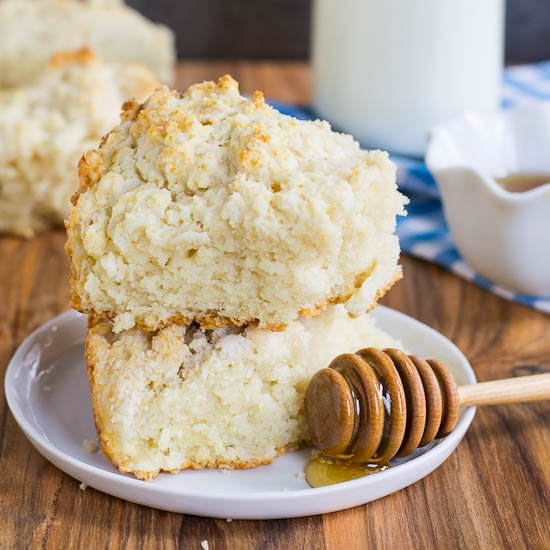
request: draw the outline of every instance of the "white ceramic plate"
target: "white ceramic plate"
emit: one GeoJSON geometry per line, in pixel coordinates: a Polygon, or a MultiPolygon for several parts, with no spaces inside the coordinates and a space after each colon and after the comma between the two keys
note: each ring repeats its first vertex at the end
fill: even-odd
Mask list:
{"type": "MultiPolygon", "coordinates": [[[[19,425],[32,443],[43,456],[69,475],[93,488],[129,501],[165,510],[212,517],[247,519],[289,518],[330,512],[366,503],[406,487],[432,472],[452,453],[464,435],[474,416],[474,407],[462,411],[457,427],[448,437],[418,451],[411,457],[392,462],[392,467],[386,471],[352,481],[316,489],[310,489],[301,475],[309,455],[308,450],[289,453],[276,460],[272,465],[238,471],[216,470],[186,471],[175,475],[163,474],[153,481],[146,482],[118,472],[99,452],[89,453],[82,447],[85,439],[95,440],[95,432],[88,392],[83,350],[86,327],[86,317],[73,311],[68,311],[40,327],[25,340],[12,358],[6,373],[5,388],[8,404],[19,425]]],[[[448,339],[421,323],[396,311],[380,306],[373,314],[381,328],[398,338],[408,350],[421,356],[438,358],[446,362],[452,370],[459,384],[475,382],[475,376],[466,358],[448,339]]]]}

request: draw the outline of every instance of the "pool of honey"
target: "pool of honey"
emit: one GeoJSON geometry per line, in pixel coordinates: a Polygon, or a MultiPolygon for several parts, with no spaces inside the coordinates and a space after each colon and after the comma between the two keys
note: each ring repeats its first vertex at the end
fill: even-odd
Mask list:
{"type": "Polygon", "coordinates": [[[306,480],[311,487],[321,487],[352,480],[356,479],[378,472],[383,471],[389,468],[389,464],[376,464],[366,463],[358,464],[346,462],[345,460],[334,459],[320,455],[314,455],[307,464],[305,470],[306,480]]]}

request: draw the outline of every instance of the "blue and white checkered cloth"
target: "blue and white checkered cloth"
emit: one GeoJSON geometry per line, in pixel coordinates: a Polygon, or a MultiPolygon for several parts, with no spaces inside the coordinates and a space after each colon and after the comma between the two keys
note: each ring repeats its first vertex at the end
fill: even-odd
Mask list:
{"type": "MultiPolygon", "coordinates": [[[[398,182],[400,190],[409,197],[408,217],[399,219],[397,231],[400,238],[402,250],[409,254],[438,264],[456,274],[506,299],[515,301],[550,314],[550,296],[535,296],[520,294],[497,285],[474,271],[465,263],[453,242],[444,217],[439,192],[435,182],[422,160],[395,155],[391,156],[398,166],[398,182]]],[[[550,61],[536,64],[512,67],[505,70],[503,85],[502,107],[506,109],[527,101],[550,101],[550,61]]],[[[298,107],[276,102],[270,103],[282,112],[300,119],[316,119],[315,112],[309,107],[298,107]]]]}

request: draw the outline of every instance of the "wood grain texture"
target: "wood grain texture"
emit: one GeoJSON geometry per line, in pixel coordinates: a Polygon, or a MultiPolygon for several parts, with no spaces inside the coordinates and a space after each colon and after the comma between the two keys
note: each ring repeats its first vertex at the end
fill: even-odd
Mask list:
{"type": "MultiPolygon", "coordinates": [[[[463,443],[442,467],[416,485],[368,505],[324,516],[292,520],[254,522],[213,520],[162,512],[127,503],[91,489],[80,491],[78,482],[55,469],[34,450],[15,423],[0,393],[0,549],[38,548],[45,549],[200,548],[200,541],[208,539],[211,549],[379,549],[436,548],[499,549],[546,549],[550,547],[550,403],[480,408],[463,443]]],[[[405,277],[384,300],[386,304],[415,317],[451,338],[472,361],[480,381],[550,371],[550,317],[503,300],[430,264],[404,256],[405,277]]],[[[31,330],[68,307],[67,266],[63,252],[64,232],[55,230],[30,241],[0,237],[0,370],[2,374],[15,348],[31,330]]],[[[245,93],[261,87],[269,97],[302,103],[310,98],[310,77],[305,64],[257,62],[204,63],[188,62],[179,69],[179,87],[201,79],[215,77],[228,71],[241,80],[245,93]]]]}

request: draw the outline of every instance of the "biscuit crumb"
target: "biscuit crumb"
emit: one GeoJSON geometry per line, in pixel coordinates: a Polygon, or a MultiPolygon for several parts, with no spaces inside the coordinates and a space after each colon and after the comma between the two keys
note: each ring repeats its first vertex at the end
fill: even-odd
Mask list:
{"type": "Polygon", "coordinates": [[[91,454],[95,453],[98,449],[98,445],[96,441],[92,440],[85,439],[83,442],[82,446],[85,451],[91,454]]]}
{"type": "Polygon", "coordinates": [[[226,522],[228,522],[228,523],[233,521],[232,518],[226,518],[226,522]]]}
{"type": "Polygon", "coordinates": [[[82,482],[81,482],[79,486],[80,490],[84,491],[85,490],[87,489],[88,485],[82,482]]]}
{"type": "Polygon", "coordinates": [[[298,479],[305,479],[305,472],[301,471],[295,474],[295,477],[298,479]]]}
{"type": "Polygon", "coordinates": [[[200,545],[202,549],[203,550],[209,550],[209,544],[207,540],[202,540],[204,541],[201,541],[200,545]]]}

